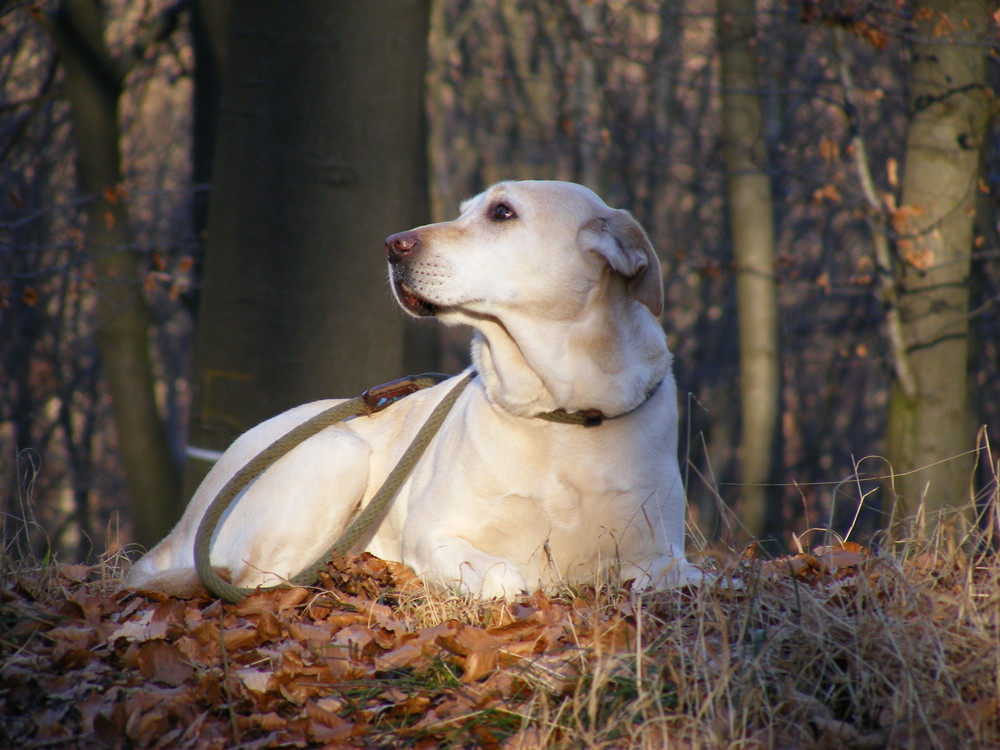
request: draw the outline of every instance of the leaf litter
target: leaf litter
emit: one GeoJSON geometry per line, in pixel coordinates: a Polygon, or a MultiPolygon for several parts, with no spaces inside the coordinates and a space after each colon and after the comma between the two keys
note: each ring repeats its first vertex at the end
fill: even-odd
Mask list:
{"type": "Polygon", "coordinates": [[[890,557],[847,542],[768,561],[751,546],[741,555],[716,555],[716,582],[698,588],[641,595],[623,587],[576,586],[511,602],[481,601],[427,591],[407,567],[365,554],[332,562],[317,587],[263,590],[232,606],[206,596],[182,600],[122,590],[104,566],[65,565],[5,574],[0,589],[0,745],[11,747],[208,748],[323,747],[478,747],[502,750],[538,747],[709,747],[922,748],[991,747],[1000,742],[998,604],[1000,589],[995,561],[929,552],[890,557]]]}

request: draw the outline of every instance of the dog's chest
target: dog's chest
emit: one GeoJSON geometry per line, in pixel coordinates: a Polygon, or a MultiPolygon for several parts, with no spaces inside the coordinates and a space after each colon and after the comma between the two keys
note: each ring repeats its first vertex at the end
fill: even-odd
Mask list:
{"type": "Polygon", "coordinates": [[[536,428],[519,432],[482,430],[464,433],[463,439],[444,446],[422,467],[423,481],[418,482],[419,505],[429,504],[462,516],[462,527],[516,526],[520,533],[544,528],[546,534],[568,534],[589,533],[600,527],[610,528],[662,485],[666,463],[655,449],[655,443],[636,440],[634,432],[606,424],[595,428],[539,423],[536,428]]]}

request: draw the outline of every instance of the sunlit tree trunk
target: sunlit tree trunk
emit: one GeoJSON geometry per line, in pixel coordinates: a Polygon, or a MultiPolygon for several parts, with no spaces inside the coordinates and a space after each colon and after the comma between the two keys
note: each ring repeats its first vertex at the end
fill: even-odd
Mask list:
{"type": "Polygon", "coordinates": [[[324,397],[349,395],[427,365],[429,344],[404,334],[404,317],[393,302],[386,281],[383,240],[390,234],[428,221],[423,94],[429,3],[410,0],[296,3],[294,8],[267,0],[247,0],[232,12],[217,143],[194,376],[195,399],[190,428],[185,494],[192,492],[210,464],[197,457],[205,450],[224,450],[241,431],[293,405],[324,397]]]}
{"type": "Polygon", "coordinates": [[[897,507],[897,515],[914,514],[921,502],[927,513],[969,502],[974,432],[967,387],[969,280],[979,164],[987,123],[986,60],[987,35],[996,33],[983,0],[929,0],[918,4],[916,11],[916,39],[910,59],[910,122],[907,135],[901,206],[893,213],[893,226],[898,233],[896,270],[905,343],[915,382],[908,390],[896,379],[892,388],[887,431],[887,456],[895,473],[894,489],[901,502],[897,507]]]}
{"type": "Polygon", "coordinates": [[[69,102],[76,143],[76,176],[80,190],[90,198],[87,207],[87,250],[91,255],[97,281],[98,343],[102,366],[112,399],[118,445],[132,505],[134,537],[140,544],[152,544],[169,528],[178,506],[180,475],[171,458],[163,420],[157,408],[150,345],[151,313],[144,297],[141,274],[134,251],[126,208],[127,197],[121,188],[119,105],[125,72],[109,52],[104,39],[100,5],[91,0],[66,0],[49,21],[65,76],[65,94],[69,102]]]}
{"type": "Polygon", "coordinates": [[[776,279],[774,271],[774,242],[773,209],[757,76],[754,0],[719,0],[717,23],[721,59],[723,141],[728,179],[728,204],[736,279],[740,368],[741,434],[741,517],[748,531],[757,538],[781,532],[780,496],[765,485],[774,480],[774,467],[780,456],[780,378],[776,279]]]}

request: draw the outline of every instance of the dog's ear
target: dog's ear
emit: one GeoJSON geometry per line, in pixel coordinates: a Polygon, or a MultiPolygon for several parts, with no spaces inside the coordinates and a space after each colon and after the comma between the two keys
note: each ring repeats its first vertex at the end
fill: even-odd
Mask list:
{"type": "Polygon", "coordinates": [[[648,237],[643,229],[630,213],[624,210],[613,209],[603,215],[595,218],[585,224],[580,233],[581,245],[585,251],[592,251],[603,257],[610,267],[628,280],[628,290],[631,296],[644,304],[658,317],[663,311],[663,298],[662,281],[659,260],[648,237]]]}

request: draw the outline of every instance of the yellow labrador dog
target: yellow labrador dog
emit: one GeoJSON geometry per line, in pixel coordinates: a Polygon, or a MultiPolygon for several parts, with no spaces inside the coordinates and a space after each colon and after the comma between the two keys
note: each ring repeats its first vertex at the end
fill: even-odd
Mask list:
{"type": "MultiPolygon", "coordinates": [[[[665,336],[657,320],[663,305],[660,265],[646,234],[627,211],[612,209],[587,188],[562,181],[502,182],[463,204],[459,218],[393,235],[386,240],[390,280],[398,302],[408,313],[473,326],[472,359],[477,376],[460,396],[430,446],[393,501],[380,524],[366,535],[363,548],[382,558],[403,561],[431,583],[486,597],[510,597],[563,581],[589,580],[608,573],[641,587],[665,587],[700,581],[702,573],[684,557],[685,497],[678,468],[676,393],[665,336]],[[583,424],[551,421],[538,416],[557,411],[584,414],[583,424]]],[[[222,520],[211,549],[212,564],[243,586],[274,584],[297,573],[323,553],[376,492],[432,409],[453,386],[455,378],[407,397],[382,412],[329,427],[296,447],[245,489],[222,520]]],[[[224,483],[263,447],[336,401],[321,401],[294,408],[265,422],[238,438],[207,475],[175,529],[131,569],[127,585],[183,595],[197,585],[192,549],[199,520],[224,483]]]]}

